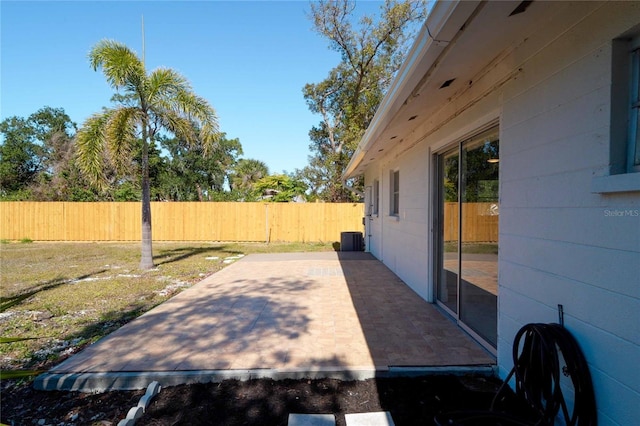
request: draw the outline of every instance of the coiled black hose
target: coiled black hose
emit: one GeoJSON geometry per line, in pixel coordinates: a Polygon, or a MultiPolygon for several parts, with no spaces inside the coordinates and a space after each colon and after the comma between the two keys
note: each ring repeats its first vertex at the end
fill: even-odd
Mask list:
{"type": "Polygon", "coordinates": [[[588,366],[583,354],[574,337],[561,324],[551,324],[531,323],[522,327],[515,336],[512,350],[514,366],[493,399],[490,409],[486,411],[471,410],[440,414],[434,417],[435,424],[452,426],[463,425],[539,425],[550,426],[555,424],[558,415],[561,410],[566,426],[597,426],[597,415],[594,391],[588,366]],[[531,416],[524,417],[508,413],[497,408],[508,396],[504,392],[513,376],[515,383],[515,392],[519,400],[525,402],[531,412],[531,416]],[[573,408],[570,410],[561,388],[561,374],[570,378],[574,388],[573,408]]]}
{"type": "MultiPolygon", "coordinates": [[[[570,426],[597,426],[597,415],[594,392],[591,377],[587,363],[574,337],[560,324],[550,324],[532,323],[522,327],[515,336],[513,347],[514,366],[505,380],[503,386],[509,382],[512,376],[515,378],[515,394],[527,403],[529,407],[540,415],[540,424],[553,425],[557,415],[561,409],[566,424],[570,426]],[[561,389],[560,373],[570,378],[575,390],[573,408],[570,412],[561,389]],[[561,366],[560,353],[565,365],[561,366]]],[[[490,408],[493,409],[501,392],[499,390],[490,408]]]]}

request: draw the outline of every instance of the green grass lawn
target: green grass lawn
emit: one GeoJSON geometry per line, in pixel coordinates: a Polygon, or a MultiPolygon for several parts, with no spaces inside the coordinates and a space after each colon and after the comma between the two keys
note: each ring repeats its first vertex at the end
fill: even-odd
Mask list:
{"type": "Polygon", "coordinates": [[[154,261],[157,268],[144,272],[138,270],[140,243],[4,243],[0,245],[0,338],[37,338],[28,340],[0,344],[0,368],[4,370],[20,368],[40,368],[78,350],[85,344],[94,342],[188,287],[235,261],[239,256],[254,253],[321,251],[333,250],[331,243],[280,243],[154,243],[154,261]]]}

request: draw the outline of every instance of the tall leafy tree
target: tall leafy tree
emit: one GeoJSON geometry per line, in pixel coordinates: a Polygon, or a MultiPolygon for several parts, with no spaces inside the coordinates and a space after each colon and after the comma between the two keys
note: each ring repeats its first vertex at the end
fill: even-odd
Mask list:
{"type": "Polygon", "coordinates": [[[149,165],[149,144],[163,128],[182,138],[190,145],[200,144],[205,154],[216,148],[220,135],[215,110],[205,99],[195,94],[186,78],[170,68],[159,68],[147,73],[143,61],[126,45],[110,40],[102,40],[93,47],[89,54],[90,65],[95,71],[101,69],[109,85],[119,93],[114,98],[115,106],[103,110],[87,119],[77,134],[78,156],[81,169],[97,184],[104,182],[103,165],[105,158],[114,164],[117,169],[123,168],[129,161],[138,140],[142,143],[141,159],[142,219],[141,269],[153,268],[149,165]]]}
{"type": "Polygon", "coordinates": [[[7,197],[27,188],[34,180],[43,167],[41,147],[35,141],[35,132],[25,119],[20,117],[10,117],[0,122],[0,131],[3,136],[3,141],[0,147],[0,190],[3,197],[7,197]]]}
{"type": "Polygon", "coordinates": [[[302,169],[296,169],[294,173],[294,178],[304,183],[307,186],[306,197],[308,201],[312,201],[325,200],[331,198],[326,196],[329,189],[327,183],[331,182],[330,171],[324,165],[323,159],[316,155],[309,158],[310,163],[302,169]]]}
{"type": "Polygon", "coordinates": [[[86,197],[93,192],[90,184],[83,178],[75,161],[75,148],[74,139],[77,128],[75,124],[62,108],[52,108],[47,106],[30,115],[29,120],[34,130],[35,137],[42,143],[43,151],[43,170],[39,175],[37,181],[31,188],[32,199],[50,201],[65,201],[71,199],[76,195],[82,194],[86,197]]]}
{"type": "Polygon", "coordinates": [[[167,160],[167,169],[162,177],[157,189],[160,198],[176,201],[209,201],[217,198],[216,194],[219,195],[224,192],[225,183],[229,181],[233,168],[237,162],[237,157],[243,153],[239,139],[228,139],[223,132],[218,144],[218,148],[215,153],[207,156],[202,155],[202,145],[190,146],[180,138],[170,138],[166,137],[161,139],[161,144],[169,156],[167,160]]]}
{"type": "Polygon", "coordinates": [[[0,185],[4,196],[19,198],[50,200],[64,199],[70,186],[79,182],[68,182],[64,176],[74,172],[74,165],[71,153],[76,126],[62,108],[54,108],[46,106],[33,113],[26,119],[18,117],[9,117],[0,124],[0,130],[4,139],[0,148],[0,185]]]}
{"type": "Polygon", "coordinates": [[[320,124],[313,127],[310,132],[312,159],[307,169],[319,168],[323,170],[306,170],[305,175],[323,177],[317,186],[322,188],[322,197],[328,201],[350,201],[353,195],[342,185],[341,176],[358,143],[372,119],[409,47],[408,41],[414,36],[414,23],[422,21],[425,16],[425,5],[423,1],[407,0],[402,1],[388,0],[381,6],[379,19],[364,15],[356,22],[354,0],[322,0],[311,3],[311,18],[316,32],[327,39],[331,48],[341,54],[341,61],[322,82],[306,84],[302,92],[310,111],[321,116],[320,124]]]}
{"type": "Polygon", "coordinates": [[[58,153],[57,152],[60,143],[72,139],[77,129],[76,125],[66,113],[63,108],[54,108],[45,106],[29,116],[29,121],[34,131],[35,136],[47,149],[47,154],[57,160],[58,153]]]}

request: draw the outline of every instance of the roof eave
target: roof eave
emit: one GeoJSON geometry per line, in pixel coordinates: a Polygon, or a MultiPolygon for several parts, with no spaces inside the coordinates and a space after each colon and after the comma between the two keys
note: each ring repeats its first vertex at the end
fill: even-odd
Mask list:
{"type": "Polygon", "coordinates": [[[434,65],[443,51],[448,45],[481,2],[460,0],[450,1],[437,0],[434,5],[409,52],[406,59],[397,73],[390,87],[354,153],[342,176],[343,181],[362,174],[358,169],[367,152],[390,123],[395,115],[410,96],[423,77],[434,65]]]}

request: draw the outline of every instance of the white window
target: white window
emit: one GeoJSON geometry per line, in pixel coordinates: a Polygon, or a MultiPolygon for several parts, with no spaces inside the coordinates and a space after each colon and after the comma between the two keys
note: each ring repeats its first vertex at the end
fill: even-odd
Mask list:
{"type": "Polygon", "coordinates": [[[380,180],[376,179],[373,184],[373,212],[371,212],[375,215],[379,215],[379,181],[380,180]]]}
{"type": "Polygon", "coordinates": [[[640,24],[634,29],[612,42],[611,109],[610,121],[609,162],[608,174],[603,176],[595,176],[592,180],[592,193],[611,193],[633,191],[640,191],[640,24]]]}
{"type": "Polygon", "coordinates": [[[391,171],[390,176],[390,215],[395,216],[399,216],[399,194],[400,185],[399,178],[399,170],[394,170],[396,171],[391,171]]]}
{"type": "Polygon", "coordinates": [[[611,126],[610,175],[640,172],[640,38],[640,34],[629,37],[624,37],[613,41],[612,61],[611,112],[611,126]]]}

